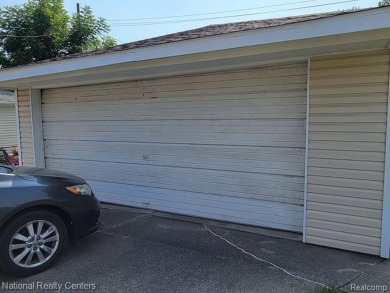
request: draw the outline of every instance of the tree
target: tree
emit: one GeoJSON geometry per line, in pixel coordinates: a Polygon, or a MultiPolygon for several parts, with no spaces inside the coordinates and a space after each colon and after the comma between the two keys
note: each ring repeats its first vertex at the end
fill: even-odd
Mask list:
{"type": "Polygon", "coordinates": [[[106,34],[109,32],[109,26],[104,18],[97,18],[93,16],[91,8],[88,6],[81,8],[80,13],[76,13],[70,16],[64,8],[62,0],[29,0],[26,4],[11,6],[0,8],[0,67],[11,67],[70,54],[90,51],[115,45],[116,41],[111,37],[106,34]]]}
{"type": "Polygon", "coordinates": [[[94,50],[101,47],[108,46],[115,44],[115,40],[108,36],[104,36],[101,32],[106,33],[109,31],[109,27],[103,18],[96,19],[93,15],[90,7],[86,6],[81,10],[79,14],[74,14],[70,22],[70,26],[69,33],[67,41],[67,48],[69,54],[94,50]]]}
{"type": "Polygon", "coordinates": [[[379,7],[384,6],[390,6],[390,0],[382,0],[384,1],[380,1],[378,4],[378,6],[381,6],[379,7]]]}

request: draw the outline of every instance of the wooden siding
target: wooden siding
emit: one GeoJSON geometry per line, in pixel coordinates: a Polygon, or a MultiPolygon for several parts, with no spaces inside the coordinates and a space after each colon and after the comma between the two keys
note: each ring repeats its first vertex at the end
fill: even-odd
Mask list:
{"type": "Polygon", "coordinates": [[[71,172],[83,176],[90,182],[99,198],[104,201],[229,221],[302,232],[303,204],[307,67],[305,62],[285,65],[244,70],[167,78],[44,90],[42,94],[43,125],[45,145],[46,166],[71,172]]]}
{"type": "Polygon", "coordinates": [[[32,136],[32,125],[31,114],[30,93],[30,89],[18,89],[17,93],[18,105],[19,121],[20,141],[20,145],[22,160],[22,166],[33,166],[35,165],[33,145],[32,136]]]}
{"type": "Polygon", "coordinates": [[[389,50],[318,57],[311,58],[310,77],[308,174],[307,199],[306,242],[377,255],[380,255],[380,246],[384,171],[389,69],[389,50]]]}
{"type": "Polygon", "coordinates": [[[5,103],[0,105],[0,146],[9,146],[18,144],[17,137],[17,125],[15,103],[5,103]]]}

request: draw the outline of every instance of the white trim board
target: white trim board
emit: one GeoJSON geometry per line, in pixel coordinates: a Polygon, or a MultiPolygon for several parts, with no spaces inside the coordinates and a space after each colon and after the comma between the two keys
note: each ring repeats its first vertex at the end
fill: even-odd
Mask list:
{"type": "Polygon", "coordinates": [[[304,244],[306,241],[306,228],[307,206],[307,193],[308,171],[308,163],[309,141],[309,127],[310,103],[309,105],[310,97],[310,58],[309,56],[307,63],[307,88],[306,109],[306,113],[305,134],[305,155],[304,160],[305,158],[304,167],[304,200],[303,221],[303,239],[302,237],[304,244]]]}
{"type": "Polygon", "coordinates": [[[14,91],[15,97],[15,108],[16,116],[17,134],[18,152],[19,164],[21,167],[22,163],[22,153],[21,140],[20,129],[20,125],[19,121],[20,121],[19,113],[18,94],[18,90],[16,90],[14,91]]]}
{"type": "Polygon", "coordinates": [[[33,147],[33,151],[35,162],[35,166],[45,168],[44,142],[43,135],[42,118],[41,95],[41,90],[35,89],[30,89],[30,97],[31,111],[32,129],[33,147]]]}
{"type": "Polygon", "coordinates": [[[385,164],[384,183],[383,201],[382,220],[381,246],[381,257],[386,258],[390,258],[390,71],[389,73],[388,101],[387,118],[386,139],[385,164]]]}
{"type": "Polygon", "coordinates": [[[130,62],[142,61],[177,56],[253,46],[298,40],[376,30],[381,29],[385,29],[390,27],[390,7],[375,9],[309,21],[273,27],[241,32],[232,33],[158,45],[153,46],[103,54],[39,64],[4,70],[0,73],[0,82],[45,75],[99,67],[130,62]]]}

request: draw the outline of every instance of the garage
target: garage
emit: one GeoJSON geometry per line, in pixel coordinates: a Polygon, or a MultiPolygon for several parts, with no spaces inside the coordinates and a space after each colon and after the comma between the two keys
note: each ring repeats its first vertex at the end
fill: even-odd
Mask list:
{"type": "Polygon", "coordinates": [[[20,143],[20,164],[26,167],[53,168],[85,177],[102,202],[240,224],[302,233],[302,242],[375,255],[388,258],[390,254],[390,149],[389,57],[390,7],[374,9],[343,11],[274,19],[215,25],[125,44],[99,51],[60,57],[20,67],[1,70],[0,81],[3,87],[17,92],[18,139],[20,143]]]}
{"type": "Polygon", "coordinates": [[[305,131],[307,72],[307,62],[264,67],[133,81],[42,90],[42,117],[46,167],[71,172],[86,178],[101,201],[232,222],[302,232],[304,196],[305,131]]]}

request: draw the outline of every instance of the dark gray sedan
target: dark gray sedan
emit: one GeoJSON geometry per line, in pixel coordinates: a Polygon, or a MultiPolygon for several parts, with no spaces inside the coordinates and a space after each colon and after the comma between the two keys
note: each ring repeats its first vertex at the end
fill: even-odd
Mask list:
{"type": "Polygon", "coordinates": [[[68,242],[98,230],[100,213],[99,202],[84,179],[67,173],[46,169],[9,166],[0,166],[0,266],[4,271],[17,276],[25,276],[38,273],[52,266],[58,258],[68,242]]]}

